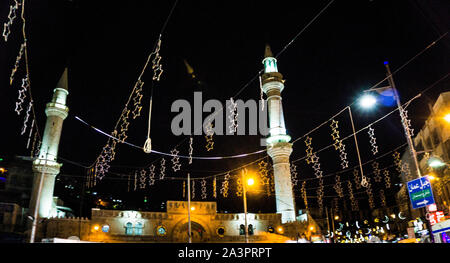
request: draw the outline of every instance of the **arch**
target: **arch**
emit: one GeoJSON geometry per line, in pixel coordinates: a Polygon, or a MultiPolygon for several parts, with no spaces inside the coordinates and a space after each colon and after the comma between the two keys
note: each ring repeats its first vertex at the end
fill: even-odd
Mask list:
{"type": "MultiPolygon", "coordinates": [[[[196,243],[205,242],[209,241],[211,237],[211,231],[208,224],[204,223],[201,219],[195,218],[191,220],[192,242],[196,243]]],[[[188,219],[184,219],[177,222],[174,226],[172,230],[172,242],[186,242],[188,239],[188,219]]]]}

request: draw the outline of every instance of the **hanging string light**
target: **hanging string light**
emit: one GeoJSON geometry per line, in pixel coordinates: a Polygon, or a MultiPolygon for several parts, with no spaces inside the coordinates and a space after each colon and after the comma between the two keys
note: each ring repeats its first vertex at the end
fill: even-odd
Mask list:
{"type": "Polygon", "coordinates": [[[386,169],[384,169],[383,172],[385,182],[385,186],[386,188],[390,188],[391,187],[390,176],[389,171],[386,169]]]}
{"type": "Polygon", "coordinates": [[[386,207],[386,198],[384,192],[384,191],[382,188],[379,192],[381,205],[384,207],[386,207]]]}
{"type": "Polygon", "coordinates": [[[192,189],[191,198],[194,199],[195,199],[195,180],[192,180],[192,189]]]}
{"type": "Polygon", "coordinates": [[[373,194],[370,181],[370,178],[368,178],[368,184],[366,188],[366,192],[368,196],[369,206],[372,210],[375,206],[374,199],[373,197],[373,194]]]}
{"type": "Polygon", "coordinates": [[[228,197],[228,193],[229,183],[230,175],[228,172],[224,177],[224,181],[222,183],[221,190],[220,188],[220,192],[224,198],[228,197]]]}
{"type": "MultiPolygon", "coordinates": [[[[29,120],[31,110],[33,105],[33,101],[31,99],[27,108],[26,115],[24,119],[23,127],[22,128],[21,135],[22,135],[26,132],[28,120],[29,120]]],[[[34,124],[34,120],[33,118],[33,122],[34,124]]]]}
{"type": "Polygon", "coordinates": [[[317,190],[317,200],[319,208],[320,213],[323,213],[323,204],[324,190],[323,179],[321,176],[319,179],[319,186],[317,190]]]}
{"type": "Polygon", "coordinates": [[[186,186],[186,181],[183,181],[182,194],[183,200],[185,198],[186,186]]]}
{"type": "Polygon", "coordinates": [[[160,172],[159,179],[162,180],[163,180],[165,176],[165,172],[166,168],[165,165],[166,161],[165,158],[163,158],[161,159],[160,168],[160,172]]]}
{"type": "Polygon", "coordinates": [[[396,169],[400,174],[402,171],[402,160],[400,158],[400,153],[396,151],[392,155],[394,159],[394,163],[396,167],[396,169]]]}
{"type": "Polygon", "coordinates": [[[16,10],[18,10],[20,3],[19,4],[17,0],[14,0],[14,5],[10,5],[10,9],[8,15],[8,22],[6,23],[4,23],[4,28],[3,33],[2,35],[6,43],[8,40],[8,38],[11,32],[11,27],[16,17],[16,10]]]}
{"type": "Polygon", "coordinates": [[[333,213],[335,214],[338,214],[339,212],[339,202],[338,198],[334,198],[333,201],[333,207],[332,205],[333,209],[333,213]]]}
{"type": "Polygon", "coordinates": [[[264,92],[262,87],[262,83],[261,74],[259,74],[260,94],[261,107],[261,111],[264,111],[264,107],[265,101],[263,96],[264,92]]]}
{"type": "Polygon", "coordinates": [[[146,185],[146,170],[144,169],[143,168],[140,172],[140,177],[139,179],[140,183],[139,185],[140,189],[145,189],[146,185]]]}
{"type": "Polygon", "coordinates": [[[237,102],[234,101],[233,98],[230,98],[230,103],[228,107],[229,112],[228,113],[228,117],[230,125],[229,126],[229,133],[232,134],[233,134],[238,131],[237,130],[238,125],[237,120],[238,115],[237,108],[237,102]]]}
{"type": "Polygon", "coordinates": [[[355,168],[353,171],[354,180],[355,186],[355,188],[359,190],[362,186],[361,185],[361,180],[359,176],[359,172],[358,169],[355,168]]]}
{"type": "Polygon", "coordinates": [[[20,64],[20,62],[24,53],[24,51],[26,47],[26,42],[25,42],[22,44],[21,45],[18,56],[16,58],[15,65],[13,69],[12,70],[10,77],[10,85],[12,85],[14,78],[14,76],[18,69],[20,64]]]}
{"type": "Polygon", "coordinates": [[[405,128],[412,138],[414,135],[414,129],[411,128],[411,121],[412,120],[408,119],[408,112],[404,107],[400,112],[400,113],[402,117],[402,122],[405,128]]]}
{"type": "Polygon", "coordinates": [[[212,150],[214,145],[213,136],[214,133],[212,123],[211,121],[206,124],[205,138],[207,143],[205,147],[206,147],[207,151],[211,151],[212,150]]]}
{"type": "Polygon", "coordinates": [[[355,199],[354,195],[351,181],[348,181],[347,184],[350,198],[351,202],[352,211],[358,211],[359,209],[358,201],[355,199]]]}
{"type": "Polygon", "coordinates": [[[340,153],[339,158],[340,156],[342,170],[343,169],[348,168],[347,154],[345,151],[345,146],[340,138],[339,132],[338,129],[338,121],[332,120],[330,126],[332,130],[332,131],[331,135],[334,141],[333,147],[334,146],[336,151],[337,149],[340,153]]]}
{"type": "Polygon", "coordinates": [[[153,165],[150,165],[149,170],[149,186],[150,186],[154,185],[155,181],[155,169],[156,169],[155,165],[151,164],[153,165]]]}
{"type": "Polygon", "coordinates": [[[376,138],[374,134],[374,129],[370,126],[369,125],[368,132],[370,138],[371,150],[373,154],[374,155],[378,153],[378,147],[376,142],[376,138]]]}
{"type": "Polygon", "coordinates": [[[307,199],[306,186],[306,181],[304,181],[302,182],[301,193],[305,206],[305,209],[308,210],[308,203],[307,199]]]}
{"type": "Polygon", "coordinates": [[[201,197],[202,199],[206,199],[207,197],[206,181],[204,178],[201,182],[201,197]]]}
{"type": "Polygon", "coordinates": [[[152,61],[152,68],[154,73],[152,79],[158,81],[160,81],[160,78],[163,71],[162,66],[160,63],[160,62],[162,58],[159,53],[161,45],[161,37],[162,35],[160,33],[159,38],[155,49],[150,56],[154,55],[154,57],[152,61]]]}
{"type": "Polygon", "coordinates": [[[333,187],[340,198],[343,198],[344,196],[342,187],[340,179],[340,177],[341,176],[337,175],[335,177],[336,182],[334,186],[333,187]]]}
{"type": "Polygon", "coordinates": [[[295,186],[299,183],[298,182],[297,176],[298,174],[296,170],[297,168],[297,166],[292,163],[291,162],[290,169],[292,185],[295,186]]]}
{"type": "Polygon", "coordinates": [[[181,169],[181,164],[180,164],[178,155],[179,151],[175,148],[171,151],[171,155],[173,156],[171,160],[172,162],[172,168],[174,172],[175,172],[181,169]]]}
{"type": "Polygon", "coordinates": [[[141,101],[143,97],[143,94],[142,94],[144,82],[142,82],[139,78],[138,83],[138,84],[133,97],[133,105],[134,107],[132,112],[133,118],[134,119],[135,119],[139,116],[142,109],[141,101]]]}
{"type": "Polygon", "coordinates": [[[381,171],[379,167],[379,163],[375,161],[373,161],[372,164],[373,172],[375,176],[374,177],[374,181],[376,182],[380,182],[382,181],[381,172],[381,171]]]}
{"type": "Polygon", "coordinates": [[[413,179],[409,164],[409,163],[406,162],[402,164],[401,168],[401,172],[403,172],[405,176],[405,178],[408,182],[409,181],[413,179]]]}
{"type": "Polygon", "coordinates": [[[213,183],[213,198],[217,198],[217,180],[216,176],[214,176],[213,183]]]}
{"type": "Polygon", "coordinates": [[[241,197],[243,193],[243,187],[242,182],[240,177],[238,177],[236,183],[237,183],[236,190],[236,196],[241,197]]]}
{"type": "Polygon", "coordinates": [[[27,144],[26,148],[29,149],[29,145],[31,140],[31,137],[32,135],[35,122],[33,118],[32,123],[30,129],[28,138],[27,143],[27,144]]]}
{"type": "Polygon", "coordinates": [[[193,138],[191,135],[189,145],[189,164],[192,164],[193,159],[192,154],[193,156],[193,138]]]}
{"type": "Polygon", "coordinates": [[[16,102],[16,106],[15,110],[18,116],[21,112],[23,110],[23,106],[22,106],[26,97],[26,91],[27,91],[29,87],[29,83],[27,75],[26,77],[22,79],[22,85],[18,92],[19,93],[18,98],[18,102],[16,102]]]}

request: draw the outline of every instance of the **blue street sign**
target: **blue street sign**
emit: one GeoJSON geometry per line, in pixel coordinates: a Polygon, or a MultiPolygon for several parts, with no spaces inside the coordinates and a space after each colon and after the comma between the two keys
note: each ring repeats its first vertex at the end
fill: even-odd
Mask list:
{"type": "Polygon", "coordinates": [[[422,177],[417,179],[407,182],[408,191],[412,206],[413,209],[424,207],[431,204],[435,203],[432,191],[431,185],[427,177],[422,177]]]}

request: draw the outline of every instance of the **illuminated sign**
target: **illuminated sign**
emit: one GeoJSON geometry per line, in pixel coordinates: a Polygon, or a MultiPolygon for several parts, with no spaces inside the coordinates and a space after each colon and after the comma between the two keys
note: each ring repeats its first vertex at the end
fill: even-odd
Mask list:
{"type": "Polygon", "coordinates": [[[445,219],[445,215],[444,215],[443,211],[437,211],[433,213],[430,213],[429,216],[429,220],[431,225],[433,225],[440,222],[444,219],[445,219]]]}

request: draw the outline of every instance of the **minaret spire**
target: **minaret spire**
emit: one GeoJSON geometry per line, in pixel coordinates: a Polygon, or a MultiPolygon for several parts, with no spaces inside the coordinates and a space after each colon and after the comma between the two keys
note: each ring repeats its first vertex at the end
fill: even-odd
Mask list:
{"type": "Polygon", "coordinates": [[[292,222],[296,220],[295,207],[295,201],[292,186],[289,157],[292,152],[292,144],[288,142],[292,139],[286,132],[282,103],[281,93],[284,88],[284,82],[282,74],[278,72],[277,61],[273,56],[270,46],[266,45],[263,62],[264,66],[264,72],[261,77],[262,81],[262,88],[267,97],[269,120],[269,137],[266,138],[268,155],[272,158],[275,184],[276,204],[277,213],[281,213],[282,217],[282,223],[292,222]]]}
{"type": "Polygon", "coordinates": [[[38,157],[33,162],[34,179],[30,204],[30,212],[34,212],[36,217],[45,218],[53,216],[55,212],[53,206],[53,196],[55,181],[55,177],[59,174],[62,164],[57,162],[59,144],[62,130],[63,121],[68,115],[68,108],[66,104],[68,92],[68,69],[65,68],[54,90],[51,102],[47,103],[45,110],[47,118],[38,157]]]}

